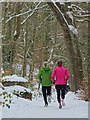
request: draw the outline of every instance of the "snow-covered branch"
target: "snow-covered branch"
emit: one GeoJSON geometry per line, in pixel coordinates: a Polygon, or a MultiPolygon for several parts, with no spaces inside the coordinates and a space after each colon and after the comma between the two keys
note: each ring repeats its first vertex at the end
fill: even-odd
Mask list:
{"type": "Polygon", "coordinates": [[[77,5],[75,4],[71,4],[71,7],[77,10],[78,8],[78,10],[83,11],[83,9],[77,5]]]}
{"type": "Polygon", "coordinates": [[[12,19],[16,17],[22,16],[28,14],[29,14],[29,13],[34,11],[35,13],[35,10],[41,9],[47,6],[48,5],[42,5],[44,6],[38,7],[38,6],[33,9],[29,9],[28,11],[15,15],[15,12],[13,16],[12,14],[11,16],[6,22],[6,23],[10,21],[12,19]]]}
{"type": "Polygon", "coordinates": [[[68,27],[68,23],[65,17],[64,16],[64,15],[56,4],[57,3],[53,0],[50,1],[52,1],[54,5],[57,9],[61,15],[65,22],[68,27]]]}
{"type": "Polygon", "coordinates": [[[32,13],[29,15],[27,17],[21,24],[22,25],[27,21],[29,17],[31,17],[34,13],[36,9],[37,11],[38,6],[44,1],[42,0],[36,5],[35,9],[33,9],[32,13]]]}
{"type": "Polygon", "coordinates": [[[4,89],[4,87],[2,83],[0,83],[0,88],[4,89]]]}
{"type": "Polygon", "coordinates": [[[23,59],[24,58],[23,55],[19,54],[16,55],[23,59]]]}
{"type": "Polygon", "coordinates": [[[43,25],[43,21],[44,23],[52,14],[52,13],[48,15],[40,24],[37,28],[37,29],[42,26],[40,25],[43,25]]]}
{"type": "Polygon", "coordinates": [[[73,18],[74,19],[71,11],[67,11],[66,13],[73,22],[73,18]]]}
{"type": "Polygon", "coordinates": [[[54,54],[53,57],[56,58],[62,58],[67,60],[68,61],[67,57],[59,55],[54,54]]]}
{"type": "Polygon", "coordinates": [[[53,54],[53,49],[51,49],[49,58],[47,62],[50,62],[51,59],[53,54]]]}
{"type": "Polygon", "coordinates": [[[90,14],[78,15],[73,14],[75,18],[76,17],[81,18],[86,17],[90,17],[90,14]]]}
{"type": "MultiPolygon", "coordinates": [[[[17,57],[18,55],[21,59],[25,59],[24,58],[21,54],[17,54],[17,57]]],[[[26,58],[27,62],[30,63],[31,63],[30,59],[26,58]]]]}
{"type": "Polygon", "coordinates": [[[3,3],[4,1],[5,0],[0,0],[0,3],[3,3]]]}
{"type": "MultiPolygon", "coordinates": [[[[71,32],[77,36],[78,36],[78,30],[71,24],[73,23],[69,24],[68,22],[66,18],[65,19],[65,14],[61,11],[57,4],[59,4],[59,1],[56,5],[56,2],[53,0],[51,0],[56,8],[60,14],[65,24],[71,32]]],[[[69,17],[71,17],[71,12],[70,15],[69,17]]]]}
{"type": "Polygon", "coordinates": [[[71,31],[73,31],[71,32],[77,36],[78,36],[78,30],[72,25],[68,25],[68,26],[70,30],[71,31]]]}
{"type": "Polygon", "coordinates": [[[88,21],[86,22],[90,21],[90,19],[86,18],[82,19],[76,19],[76,21],[81,22],[83,22],[88,21]]]}

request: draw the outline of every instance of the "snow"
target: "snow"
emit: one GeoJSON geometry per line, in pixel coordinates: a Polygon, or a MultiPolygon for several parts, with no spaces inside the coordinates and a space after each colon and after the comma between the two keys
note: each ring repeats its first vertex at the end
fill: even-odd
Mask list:
{"type": "Polygon", "coordinates": [[[73,22],[73,16],[71,11],[67,11],[66,13],[72,20],[73,22]]]}
{"type": "Polygon", "coordinates": [[[23,92],[28,91],[26,92],[31,92],[31,90],[22,86],[16,85],[8,87],[4,87],[7,92],[13,93],[15,89],[15,91],[23,92]]]}
{"type": "MultiPolygon", "coordinates": [[[[66,106],[61,109],[58,108],[58,104],[56,98],[56,93],[55,88],[56,87],[52,86],[52,102],[47,106],[49,107],[44,107],[44,103],[41,91],[41,87],[40,85],[40,90],[37,89],[38,85],[39,84],[35,84],[34,91],[29,88],[26,88],[22,86],[17,85],[4,87],[4,90],[3,90],[0,87],[0,94],[2,94],[2,92],[5,91],[10,94],[11,94],[12,98],[10,98],[12,102],[8,105],[10,105],[10,108],[9,108],[6,106],[3,107],[3,109],[0,105],[0,118],[88,118],[88,102],[86,102],[83,100],[79,99],[80,93],[80,91],[78,91],[78,94],[74,94],[74,92],[71,92],[71,91],[66,94],[65,102],[66,106]],[[32,101],[30,100],[18,97],[12,93],[14,93],[14,91],[21,92],[26,92],[24,91],[31,92],[32,92],[32,101]]],[[[11,75],[13,76],[8,76],[4,77],[4,79],[9,78],[11,81],[12,79],[10,78],[17,78],[19,78],[15,80],[21,81],[21,77],[15,76],[17,75],[11,75]]],[[[2,97],[0,95],[1,100],[3,101],[2,97]]]]}
{"type": "Polygon", "coordinates": [[[5,87],[1,84],[3,83],[0,83],[0,88],[4,88],[5,87]]]}
{"type": "Polygon", "coordinates": [[[25,78],[21,77],[16,76],[18,75],[13,75],[11,76],[6,76],[1,79],[4,81],[10,81],[13,82],[11,81],[22,82],[28,82],[25,78]]]}
{"type": "Polygon", "coordinates": [[[14,36],[17,35],[17,31],[15,29],[14,36]]]}
{"type": "Polygon", "coordinates": [[[4,2],[4,0],[0,0],[0,3],[4,2]]]}
{"type": "Polygon", "coordinates": [[[34,13],[35,11],[35,9],[36,11],[39,6],[43,1],[44,0],[40,0],[38,4],[37,4],[33,10],[27,17],[21,24],[22,25],[26,22],[28,18],[30,18],[34,13]]]}
{"type": "MultiPolygon", "coordinates": [[[[41,98],[39,98],[35,100],[35,99],[31,101],[21,98],[16,98],[18,97],[14,96],[13,97],[14,104],[11,104],[11,108],[10,109],[6,108],[7,107],[2,108],[2,117],[5,118],[88,118],[88,102],[83,101],[81,100],[77,100],[76,96],[75,95],[73,92],[68,92],[70,93],[67,93],[65,101],[66,105],[66,106],[61,109],[58,108],[58,104],[57,102],[52,100],[51,105],[50,103],[48,107],[44,107],[43,99],[41,98]]],[[[1,112],[0,115],[1,117],[1,112]]]]}
{"type": "Polygon", "coordinates": [[[0,87],[0,120],[1,120],[2,116],[2,107],[1,106],[2,98],[1,93],[2,95],[2,89],[0,87]]]}
{"type": "Polygon", "coordinates": [[[2,107],[0,105],[0,120],[2,119],[2,107]]]}
{"type": "Polygon", "coordinates": [[[78,36],[78,32],[76,28],[72,25],[68,25],[69,28],[73,33],[74,34],[77,36],[78,36]]]}
{"type": "Polygon", "coordinates": [[[67,2],[89,2],[89,0],[67,0],[67,2]]]}
{"type": "Polygon", "coordinates": [[[51,60],[53,52],[53,49],[51,49],[50,54],[48,61],[49,62],[51,60]]]}

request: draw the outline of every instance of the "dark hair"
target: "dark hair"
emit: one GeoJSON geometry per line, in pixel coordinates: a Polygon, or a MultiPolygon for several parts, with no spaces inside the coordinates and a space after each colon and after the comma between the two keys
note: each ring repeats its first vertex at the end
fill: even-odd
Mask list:
{"type": "Polygon", "coordinates": [[[62,61],[58,61],[57,64],[58,66],[62,66],[63,61],[62,63],[62,61]]]}

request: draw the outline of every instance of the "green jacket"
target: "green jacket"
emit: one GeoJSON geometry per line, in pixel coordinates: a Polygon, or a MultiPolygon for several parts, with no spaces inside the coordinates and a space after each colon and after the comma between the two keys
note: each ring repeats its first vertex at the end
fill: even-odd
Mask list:
{"type": "Polygon", "coordinates": [[[46,67],[44,68],[42,68],[39,72],[39,73],[38,77],[40,82],[41,82],[42,86],[51,86],[52,83],[51,78],[51,74],[52,72],[50,68],[46,67]]]}

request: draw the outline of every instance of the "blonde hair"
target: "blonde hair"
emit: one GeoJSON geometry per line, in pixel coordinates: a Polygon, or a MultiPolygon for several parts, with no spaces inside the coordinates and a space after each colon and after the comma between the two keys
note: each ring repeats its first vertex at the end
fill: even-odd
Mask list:
{"type": "Polygon", "coordinates": [[[48,62],[44,62],[43,65],[43,67],[47,67],[48,66],[48,62]]]}

